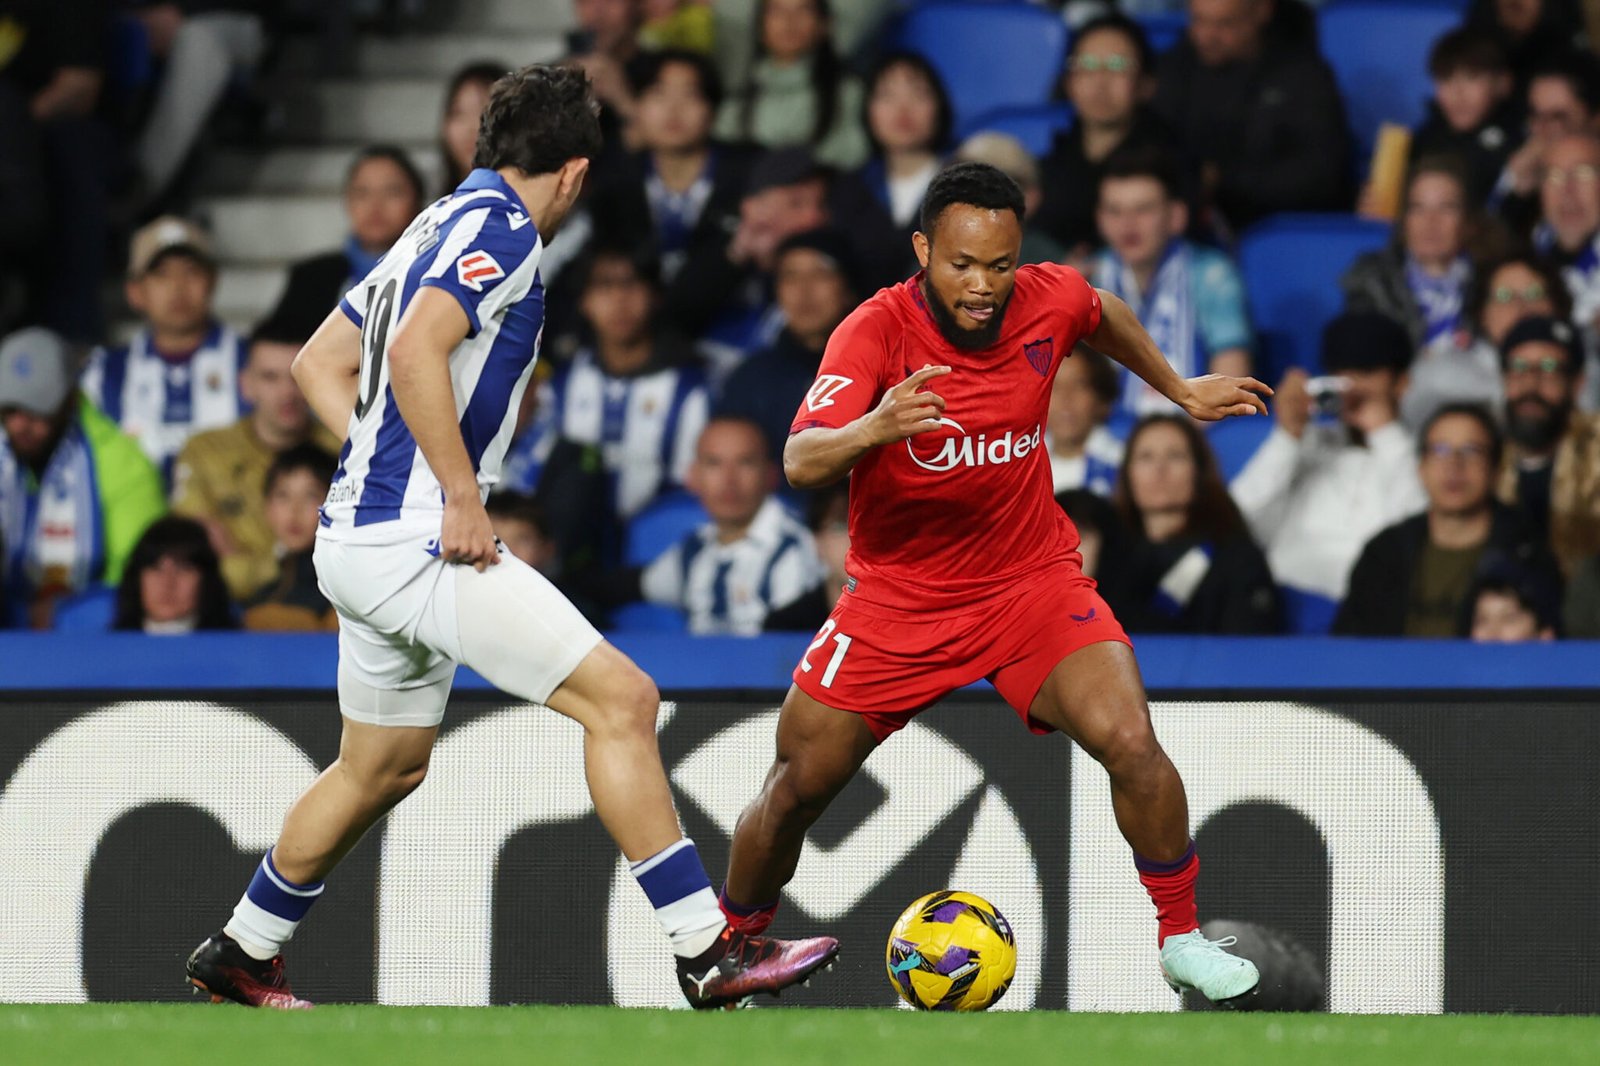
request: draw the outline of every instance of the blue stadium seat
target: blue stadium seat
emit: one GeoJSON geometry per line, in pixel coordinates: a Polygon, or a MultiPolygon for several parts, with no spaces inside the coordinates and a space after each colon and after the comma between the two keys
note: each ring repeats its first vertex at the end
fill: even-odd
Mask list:
{"type": "Polygon", "coordinates": [[[1207,439],[1216,456],[1223,481],[1230,482],[1243,468],[1270,433],[1274,425],[1273,418],[1256,415],[1230,418],[1207,424],[1207,439]]]}
{"type": "Polygon", "coordinates": [[[629,566],[645,566],[709,519],[696,497],[684,491],[666,493],[654,501],[633,518],[627,528],[624,561],[629,566]]]}
{"type": "Polygon", "coordinates": [[[956,129],[967,129],[978,116],[1005,107],[1021,107],[1046,104],[1053,97],[1066,54],[1068,30],[1056,13],[1028,3],[939,2],[917,7],[907,13],[894,37],[895,46],[923,54],[940,74],[952,104],[956,129]]]}
{"type": "Polygon", "coordinates": [[[683,612],[675,608],[652,603],[640,602],[626,605],[611,612],[611,631],[624,632],[687,633],[686,619],[683,612]]]}
{"type": "Polygon", "coordinates": [[[1370,155],[1380,123],[1389,120],[1413,129],[1424,119],[1432,88],[1427,69],[1427,56],[1437,38],[1463,21],[1462,0],[1336,0],[1318,11],[1320,49],[1333,70],[1347,109],[1347,116],[1361,155],[1370,155]]]}
{"type": "Polygon", "coordinates": [[[1281,589],[1288,632],[1293,635],[1314,636],[1329,634],[1338,609],[1338,602],[1321,596],[1287,587],[1281,589]]]}
{"type": "Polygon", "coordinates": [[[109,587],[97,586],[61,600],[56,605],[52,619],[52,629],[63,632],[105,632],[110,630],[115,615],[117,590],[109,587]]]}
{"type": "Polygon", "coordinates": [[[961,139],[982,131],[994,131],[1014,136],[1036,159],[1047,155],[1057,134],[1071,126],[1074,110],[1070,104],[1062,102],[1024,107],[1001,108],[981,115],[960,132],[961,139]]]}
{"type": "Polygon", "coordinates": [[[1266,219],[1245,233],[1239,243],[1238,256],[1252,320],[1258,332],[1258,374],[1272,385],[1290,365],[1314,370],[1320,363],[1320,335],[1326,323],[1341,311],[1343,300],[1338,280],[1359,254],[1382,248],[1390,237],[1390,224],[1341,214],[1285,214],[1266,219]]]}
{"type": "Polygon", "coordinates": [[[1169,50],[1180,42],[1186,32],[1188,24],[1187,10],[1168,13],[1140,16],[1137,20],[1144,30],[1152,49],[1159,55],[1169,50]]]}

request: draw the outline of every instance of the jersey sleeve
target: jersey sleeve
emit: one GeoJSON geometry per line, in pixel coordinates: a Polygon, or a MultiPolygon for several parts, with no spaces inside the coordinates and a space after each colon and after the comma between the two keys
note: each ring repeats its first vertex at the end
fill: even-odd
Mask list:
{"type": "Polygon", "coordinates": [[[1058,264],[1040,264],[1037,269],[1045,283],[1046,298],[1069,317],[1068,333],[1072,343],[1067,345],[1067,351],[1079,340],[1095,332],[1101,321],[1102,306],[1098,291],[1074,268],[1058,264]]]}
{"type": "Polygon", "coordinates": [[[532,288],[541,246],[536,229],[529,217],[498,205],[465,211],[444,234],[438,246],[420,258],[427,264],[419,285],[441,289],[455,298],[469,319],[469,336],[476,335],[484,322],[526,295],[532,288]]]}
{"type": "Polygon", "coordinates": [[[375,287],[364,280],[359,282],[342,297],[338,304],[339,310],[345,314],[358,329],[363,329],[365,319],[375,287]]]}
{"type": "Polygon", "coordinates": [[[828,342],[814,382],[807,392],[791,425],[790,434],[811,428],[840,428],[864,414],[877,402],[888,385],[885,379],[891,360],[891,347],[884,312],[868,304],[858,308],[837,327],[828,342]]]}

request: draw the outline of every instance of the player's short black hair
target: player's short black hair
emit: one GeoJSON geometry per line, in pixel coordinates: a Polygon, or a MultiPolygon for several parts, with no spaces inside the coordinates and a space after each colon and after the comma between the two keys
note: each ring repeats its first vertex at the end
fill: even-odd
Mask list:
{"type": "Polygon", "coordinates": [[[302,471],[308,472],[322,484],[331,484],[337,470],[337,462],[330,454],[314,444],[302,443],[279,452],[273,459],[265,475],[263,486],[263,494],[270,494],[279,480],[291,473],[302,471]]]}
{"type": "Polygon", "coordinates": [[[1100,181],[1100,189],[1104,188],[1106,182],[1119,179],[1146,178],[1156,181],[1161,187],[1169,200],[1177,200],[1182,198],[1183,189],[1178,166],[1171,154],[1156,146],[1128,147],[1114,152],[1106,161],[1100,181]]]}
{"type": "Polygon", "coordinates": [[[1433,80],[1442,80],[1462,71],[1495,74],[1506,73],[1511,69],[1504,49],[1493,33],[1482,28],[1461,27],[1444,34],[1433,45],[1428,58],[1428,74],[1433,80]]]}
{"type": "Polygon", "coordinates": [[[931,242],[936,225],[946,209],[954,205],[967,205],[990,210],[1012,210],[1020,223],[1025,213],[1024,195],[1019,185],[1001,170],[989,164],[974,162],[954,163],[934,176],[924,197],[920,211],[920,229],[931,242]]]}
{"type": "Polygon", "coordinates": [[[1156,56],[1143,27],[1135,20],[1120,12],[1113,11],[1092,19],[1081,26],[1074,34],[1068,56],[1069,65],[1088,35],[1100,30],[1112,30],[1125,36],[1133,46],[1139,66],[1139,75],[1154,76],[1156,56]]]}
{"type": "Polygon", "coordinates": [[[717,111],[724,98],[724,87],[719,73],[708,57],[701,53],[685,49],[673,48],[643,53],[637,60],[629,64],[628,75],[632,91],[637,95],[655,86],[660,80],[666,68],[674,64],[689,67],[695,72],[699,93],[712,111],[717,111]]]}
{"type": "Polygon", "coordinates": [[[597,106],[587,75],[579,68],[533,64],[504,75],[493,86],[480,123],[473,163],[475,168],[514,167],[529,175],[554,173],[571,159],[597,157],[603,145],[597,106]]]}
{"type": "Polygon", "coordinates": [[[1574,50],[1566,50],[1544,59],[1535,67],[1530,77],[1530,81],[1541,79],[1559,79],[1567,83],[1571,91],[1591,113],[1600,111],[1600,59],[1591,53],[1574,50]]]}
{"type": "Polygon", "coordinates": [[[366,163],[377,160],[389,162],[401,171],[412,189],[414,200],[420,209],[426,198],[425,185],[422,175],[404,149],[396,145],[379,143],[367,146],[357,152],[346,173],[346,187],[352,182],[360,168],[366,163]]]}
{"type": "Polygon", "coordinates": [[[1436,425],[1445,418],[1459,416],[1471,418],[1481,426],[1489,440],[1489,462],[1491,470],[1498,470],[1501,464],[1503,451],[1503,437],[1499,426],[1487,407],[1479,403],[1455,402],[1440,406],[1425,421],[1417,438],[1417,452],[1420,457],[1426,454],[1431,433],[1436,425]]]}

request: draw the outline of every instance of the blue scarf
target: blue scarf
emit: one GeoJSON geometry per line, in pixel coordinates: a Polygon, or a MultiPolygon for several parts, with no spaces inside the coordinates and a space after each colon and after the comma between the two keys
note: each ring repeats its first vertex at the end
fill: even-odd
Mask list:
{"type": "Polygon", "coordinates": [[[1428,344],[1440,336],[1452,333],[1461,327],[1464,292],[1471,276],[1470,261],[1464,256],[1458,257],[1441,278],[1431,275],[1421,268],[1412,257],[1407,256],[1405,266],[1407,284],[1423,315],[1424,325],[1423,345],[1428,344]]]}
{"type": "MultiPolygon", "coordinates": [[[[1110,248],[1103,252],[1094,271],[1094,285],[1112,292],[1127,302],[1180,377],[1190,377],[1205,373],[1208,360],[1199,336],[1191,285],[1191,254],[1187,242],[1178,238],[1168,244],[1161,262],[1151,280],[1148,292],[1141,292],[1133,271],[1110,248]]],[[[1135,375],[1124,372],[1123,405],[1130,412],[1141,414],[1172,411],[1174,405],[1135,375]]]]}
{"type": "Polygon", "coordinates": [[[80,590],[99,577],[104,565],[104,531],[102,527],[96,472],[89,443],[76,421],[64,434],[37,482],[31,469],[15,457],[4,434],[0,434],[0,540],[5,548],[4,569],[9,602],[8,611],[14,624],[26,624],[27,604],[41,591],[80,590]]]}
{"type": "Polygon", "coordinates": [[[372,253],[365,250],[353,234],[346,238],[343,251],[351,270],[349,287],[366,278],[376,266],[384,253],[372,253]]]}

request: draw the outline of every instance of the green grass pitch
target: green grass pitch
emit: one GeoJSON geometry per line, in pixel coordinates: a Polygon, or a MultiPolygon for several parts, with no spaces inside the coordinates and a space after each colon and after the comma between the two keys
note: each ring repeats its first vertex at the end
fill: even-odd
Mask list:
{"type": "Polygon", "coordinates": [[[1379,1017],[1300,1015],[995,1013],[987,1015],[934,1015],[882,1010],[758,1010],[705,1014],[592,1007],[413,1008],[330,1006],[306,1013],[281,1014],[199,1004],[0,1005],[0,1062],[12,1066],[268,1062],[349,1066],[397,1066],[404,1063],[616,1063],[634,1066],[729,1063],[840,1066],[856,1063],[972,1063],[983,1066],[1049,1063],[1053,1066],[1193,1066],[1286,1063],[1295,1066],[1391,1064],[1451,1066],[1594,1063],[1600,1043],[1600,1018],[1503,1016],[1379,1017]]]}

